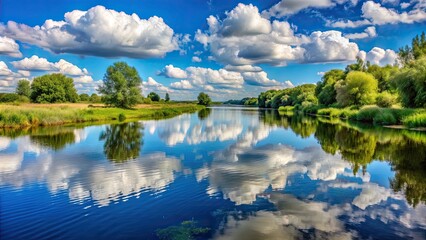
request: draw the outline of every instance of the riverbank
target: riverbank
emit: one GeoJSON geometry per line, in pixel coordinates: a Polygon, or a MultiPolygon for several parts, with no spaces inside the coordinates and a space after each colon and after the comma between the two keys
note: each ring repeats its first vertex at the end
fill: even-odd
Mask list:
{"type": "Polygon", "coordinates": [[[426,109],[395,108],[382,108],[375,106],[365,106],[359,109],[353,108],[331,108],[309,107],[299,110],[291,106],[287,106],[278,108],[279,112],[286,114],[297,112],[302,112],[310,115],[323,117],[336,118],[347,120],[357,121],[382,126],[396,126],[419,130],[426,130],[426,109]]]}
{"type": "Polygon", "coordinates": [[[205,107],[191,103],[166,103],[144,104],[138,105],[132,109],[126,109],[107,107],[101,104],[80,104],[67,103],[65,104],[22,104],[16,105],[0,104],[0,128],[21,128],[33,126],[48,126],[76,123],[108,121],[113,121],[117,120],[124,121],[130,119],[153,119],[170,118],[185,113],[193,113],[205,107]]]}

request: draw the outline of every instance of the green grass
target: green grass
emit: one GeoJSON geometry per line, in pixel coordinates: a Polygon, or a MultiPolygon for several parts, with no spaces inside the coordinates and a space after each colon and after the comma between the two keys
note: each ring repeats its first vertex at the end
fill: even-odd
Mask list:
{"type": "Polygon", "coordinates": [[[157,119],[173,117],[183,113],[193,113],[205,107],[194,104],[186,103],[180,103],[178,104],[160,104],[146,105],[133,109],[127,109],[100,107],[90,107],[70,104],[54,105],[43,105],[44,107],[38,106],[35,104],[31,104],[19,106],[5,105],[0,105],[0,127],[7,128],[19,128],[33,126],[47,126],[100,121],[108,121],[119,120],[121,121],[133,119],[157,119]]]}
{"type": "Polygon", "coordinates": [[[426,127],[426,112],[422,112],[424,113],[418,113],[407,116],[402,119],[403,124],[409,127],[415,128],[420,127],[426,127]]]}

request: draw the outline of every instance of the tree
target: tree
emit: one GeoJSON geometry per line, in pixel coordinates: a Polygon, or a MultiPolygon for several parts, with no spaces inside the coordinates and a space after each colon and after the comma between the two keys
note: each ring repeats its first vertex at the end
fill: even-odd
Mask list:
{"type": "Polygon", "coordinates": [[[407,45],[406,47],[400,48],[398,53],[400,61],[405,65],[412,63],[415,60],[417,60],[424,56],[426,56],[426,36],[424,32],[419,36],[417,34],[416,37],[412,39],[412,42],[411,47],[407,45]]]}
{"type": "Polygon", "coordinates": [[[393,77],[392,81],[397,87],[403,106],[408,107],[426,107],[426,57],[413,61],[411,64],[406,65],[400,72],[393,77]]]}
{"type": "Polygon", "coordinates": [[[211,103],[212,102],[211,99],[208,94],[207,94],[203,92],[202,92],[198,95],[197,100],[198,98],[198,104],[200,105],[209,106],[211,103]]]}
{"type": "Polygon", "coordinates": [[[31,89],[30,82],[27,80],[23,79],[18,81],[16,89],[16,94],[21,95],[19,96],[24,96],[29,98],[31,94],[31,89]]]}
{"type": "Polygon", "coordinates": [[[142,80],[139,75],[137,71],[134,67],[130,67],[127,63],[123,62],[117,62],[110,66],[109,66],[105,75],[103,79],[103,85],[98,88],[98,92],[103,95],[103,101],[105,104],[114,106],[122,108],[129,108],[137,104],[141,96],[141,84],[142,80]]]}
{"type": "Polygon", "coordinates": [[[371,74],[358,71],[351,71],[349,73],[344,81],[342,80],[336,83],[336,90],[337,94],[336,97],[337,101],[341,106],[358,105],[365,105],[374,103],[376,98],[378,87],[378,83],[376,79],[371,74]]]}
{"type": "Polygon", "coordinates": [[[170,98],[169,93],[166,93],[165,97],[165,101],[168,102],[170,101],[170,98]]]}
{"type": "Polygon", "coordinates": [[[158,101],[156,102],[160,101],[161,98],[160,97],[158,94],[154,92],[150,92],[147,97],[148,98],[152,100],[150,101],[158,101]]]}
{"type": "Polygon", "coordinates": [[[88,94],[84,93],[82,94],[80,94],[79,99],[80,97],[80,101],[85,102],[89,101],[90,100],[90,96],[88,94]]]}
{"type": "Polygon", "coordinates": [[[62,74],[49,74],[34,78],[31,86],[31,101],[38,103],[46,103],[69,102],[77,102],[79,97],[75,88],[74,85],[73,79],[66,76],[62,74]]]}
{"type": "Polygon", "coordinates": [[[90,97],[90,102],[94,103],[98,103],[102,101],[100,96],[99,96],[95,93],[93,93],[90,97]]]}
{"type": "Polygon", "coordinates": [[[328,106],[332,104],[336,103],[336,94],[335,85],[337,81],[345,79],[345,75],[344,71],[338,69],[334,69],[325,73],[323,77],[322,76],[322,81],[318,82],[315,91],[315,95],[318,99],[318,103],[328,106]]]}

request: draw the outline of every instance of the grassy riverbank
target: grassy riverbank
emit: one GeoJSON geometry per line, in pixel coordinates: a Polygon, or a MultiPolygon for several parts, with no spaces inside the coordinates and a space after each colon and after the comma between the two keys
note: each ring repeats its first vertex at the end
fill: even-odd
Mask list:
{"type": "MultiPolygon", "coordinates": [[[[301,111],[310,115],[323,116],[334,118],[346,119],[363,122],[370,123],[377,125],[387,126],[392,125],[403,125],[410,128],[426,128],[426,109],[395,108],[382,108],[375,106],[365,106],[359,109],[353,108],[322,108],[318,107],[306,108],[301,111]]],[[[279,111],[283,113],[291,113],[295,111],[300,111],[290,105],[285,107],[280,107],[279,111]]]]}
{"type": "Polygon", "coordinates": [[[205,107],[190,103],[168,103],[146,104],[138,105],[132,109],[126,109],[107,107],[101,104],[89,105],[91,104],[76,104],[69,103],[65,104],[24,104],[14,105],[0,104],[0,128],[19,128],[33,126],[45,126],[60,125],[74,123],[90,122],[119,120],[123,121],[127,119],[156,119],[173,117],[181,114],[195,112],[205,107]]]}

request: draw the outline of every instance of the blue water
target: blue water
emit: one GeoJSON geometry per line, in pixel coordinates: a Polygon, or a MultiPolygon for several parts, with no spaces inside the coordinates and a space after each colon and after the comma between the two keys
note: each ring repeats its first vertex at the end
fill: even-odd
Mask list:
{"type": "Polygon", "coordinates": [[[215,108],[199,113],[182,115],[172,119],[147,121],[110,125],[47,128],[28,131],[3,131],[0,138],[0,239],[178,239],[182,231],[190,232],[186,238],[200,239],[426,239],[425,173],[426,165],[426,135],[422,133],[352,125],[347,123],[331,123],[312,118],[279,116],[276,112],[234,108],[215,108]],[[202,227],[203,232],[190,231],[202,227]],[[184,221],[190,221],[190,228],[184,221]]]}

